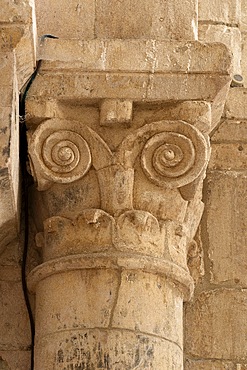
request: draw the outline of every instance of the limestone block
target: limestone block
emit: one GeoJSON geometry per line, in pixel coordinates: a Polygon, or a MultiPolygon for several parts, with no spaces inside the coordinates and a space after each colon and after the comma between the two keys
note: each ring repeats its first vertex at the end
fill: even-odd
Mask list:
{"type": "Polygon", "coordinates": [[[227,142],[237,143],[244,142],[247,137],[247,121],[243,120],[239,120],[227,119],[223,121],[222,122],[218,128],[214,133],[211,139],[213,143],[223,143],[229,141],[227,142]]]}
{"type": "Polygon", "coordinates": [[[128,127],[131,123],[132,117],[133,105],[131,101],[125,100],[124,101],[118,100],[112,99],[114,100],[103,100],[103,101],[100,108],[100,125],[103,126],[109,126],[118,124],[122,124],[128,127]]]}
{"type": "Polygon", "coordinates": [[[238,365],[241,367],[236,367],[239,366],[231,362],[225,361],[215,360],[217,361],[203,360],[186,360],[185,365],[185,370],[245,370],[245,365],[238,365]]]}
{"type": "Polygon", "coordinates": [[[241,74],[241,33],[238,27],[230,27],[222,25],[203,24],[199,24],[199,40],[209,43],[214,42],[220,42],[224,44],[228,47],[231,52],[233,56],[233,74],[241,74]]]}
{"type": "Polygon", "coordinates": [[[210,43],[200,42],[165,41],[147,40],[72,40],[45,39],[39,48],[38,54],[39,58],[43,60],[41,70],[59,70],[65,68],[66,70],[79,69],[90,72],[94,71],[141,72],[161,72],[186,73],[190,72],[201,73],[206,72],[223,74],[231,72],[231,56],[226,46],[221,43],[210,40],[210,43]]]}
{"type": "Polygon", "coordinates": [[[1,5],[1,11],[0,20],[1,22],[10,23],[20,22],[21,23],[31,23],[33,14],[32,11],[33,11],[31,6],[29,5],[33,2],[28,0],[18,1],[6,0],[2,0],[1,5]]]}
{"type": "Polygon", "coordinates": [[[247,213],[246,207],[247,197],[247,175],[243,174],[237,174],[233,172],[228,174],[218,173],[212,173],[208,175],[207,185],[209,194],[208,203],[206,212],[208,239],[209,244],[208,255],[210,260],[211,272],[211,279],[212,283],[217,284],[228,282],[246,287],[247,286],[246,267],[246,252],[245,248],[247,240],[246,241],[247,213]]]}
{"type": "Polygon", "coordinates": [[[242,33],[242,57],[241,61],[242,71],[242,75],[244,79],[244,86],[246,86],[247,76],[247,64],[246,60],[247,56],[247,33],[242,33]]]}
{"type": "Polygon", "coordinates": [[[26,370],[29,368],[30,362],[30,355],[31,357],[30,351],[26,351],[22,350],[18,351],[19,350],[11,351],[1,351],[0,349],[0,369],[3,370],[26,370]]]}
{"type": "Polygon", "coordinates": [[[36,37],[35,28],[34,30],[31,24],[30,26],[25,28],[23,36],[15,49],[16,62],[17,78],[18,83],[19,91],[21,90],[23,86],[32,74],[35,68],[36,64],[36,37]]]}
{"type": "Polygon", "coordinates": [[[243,33],[247,32],[247,3],[246,1],[242,1],[241,4],[241,12],[240,29],[242,33],[243,33]]]}
{"type": "Polygon", "coordinates": [[[0,281],[0,313],[1,311],[0,330],[1,334],[0,339],[0,350],[17,350],[21,348],[27,348],[30,344],[29,321],[27,313],[26,307],[23,296],[21,283],[13,281],[0,281]]]}
{"type": "MultiPolygon", "coordinates": [[[[187,330],[185,349],[188,354],[200,358],[212,360],[216,359],[226,359],[242,363],[246,363],[247,355],[246,339],[247,321],[247,293],[245,289],[241,290],[227,289],[222,289],[205,292],[203,292],[196,297],[194,301],[186,305],[185,317],[187,330]]],[[[208,369],[204,367],[201,369],[208,369]]],[[[212,367],[208,367],[210,370],[212,367]]]]}
{"type": "Polygon", "coordinates": [[[192,0],[187,0],[182,3],[178,1],[171,1],[161,2],[158,0],[133,0],[129,0],[122,2],[114,0],[107,1],[103,0],[97,0],[96,5],[96,20],[95,24],[96,36],[100,38],[133,39],[137,38],[156,39],[180,39],[193,40],[197,38],[197,26],[196,1],[192,0]],[[178,13],[181,17],[176,17],[178,13]]]}
{"type": "Polygon", "coordinates": [[[243,88],[232,88],[229,90],[229,94],[226,102],[225,109],[225,116],[228,118],[235,118],[245,120],[247,116],[247,89],[243,88]]]}
{"type": "Polygon", "coordinates": [[[25,26],[17,24],[19,25],[12,26],[14,25],[7,25],[1,26],[0,35],[1,35],[0,44],[0,48],[1,52],[13,50],[16,47],[24,33],[25,26]]]}
{"type": "Polygon", "coordinates": [[[212,148],[211,159],[209,165],[209,169],[226,170],[241,170],[246,169],[247,163],[247,144],[244,142],[240,143],[218,143],[212,144],[212,148]]]}
{"type": "Polygon", "coordinates": [[[40,1],[36,1],[37,31],[40,38],[43,34],[51,34],[64,39],[94,39],[95,6],[95,2],[90,0],[85,0],[81,1],[73,0],[61,2],[62,1],[55,1],[44,0],[40,1]]]}
{"type": "Polygon", "coordinates": [[[0,53],[0,68],[2,76],[2,84],[0,92],[1,99],[0,100],[0,154],[0,197],[1,201],[0,214],[0,234],[1,238],[0,247],[0,251],[2,251],[6,244],[16,237],[19,206],[19,130],[18,93],[15,66],[14,54],[10,53],[0,53]]]}
{"type": "Polygon", "coordinates": [[[206,0],[199,0],[199,21],[207,21],[223,23],[228,24],[238,24],[240,20],[241,14],[241,0],[227,0],[222,3],[222,1],[216,0],[204,1],[206,0]]]}

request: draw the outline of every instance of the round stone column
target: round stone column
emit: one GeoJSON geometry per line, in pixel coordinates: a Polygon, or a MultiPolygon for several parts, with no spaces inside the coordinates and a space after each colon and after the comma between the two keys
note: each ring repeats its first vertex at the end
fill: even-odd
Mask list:
{"type": "Polygon", "coordinates": [[[44,262],[29,274],[29,288],[36,292],[36,309],[35,370],[94,369],[124,370],[128,369],[183,370],[183,324],[182,319],[183,300],[189,296],[193,287],[192,279],[186,270],[165,258],[164,253],[165,234],[170,226],[164,224],[157,234],[159,226],[157,219],[148,212],[140,211],[129,211],[115,219],[102,210],[86,210],[74,222],[61,217],[54,217],[45,221],[44,244],[44,262]],[[139,240],[135,245],[135,237],[131,242],[129,236],[139,233],[139,240]]]}

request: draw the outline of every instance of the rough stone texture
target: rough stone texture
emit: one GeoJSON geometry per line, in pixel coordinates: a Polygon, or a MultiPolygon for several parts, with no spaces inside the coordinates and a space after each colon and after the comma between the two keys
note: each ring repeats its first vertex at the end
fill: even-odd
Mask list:
{"type": "Polygon", "coordinates": [[[246,266],[246,186],[246,137],[245,88],[232,88],[229,93],[222,122],[212,136],[212,151],[206,183],[204,196],[205,206],[205,213],[202,225],[202,241],[205,254],[205,275],[198,284],[195,296],[192,302],[186,305],[185,315],[186,319],[186,345],[187,359],[185,368],[189,370],[200,369],[206,370],[217,369],[237,370],[246,368],[246,266]],[[196,322],[201,324],[196,326],[196,322]],[[222,332],[224,337],[222,341],[222,332]]]}
{"type": "Polygon", "coordinates": [[[228,98],[226,103],[225,110],[225,114],[226,118],[235,118],[238,120],[245,120],[247,115],[246,107],[247,95],[247,90],[244,88],[232,88],[234,89],[230,89],[228,98]]]}
{"type": "Polygon", "coordinates": [[[19,104],[19,92],[24,82],[32,73],[35,59],[33,26],[32,22],[33,10],[32,3],[28,1],[18,2],[14,2],[3,0],[2,9],[0,19],[2,23],[1,30],[0,53],[1,86],[0,93],[1,99],[0,108],[1,112],[0,133],[0,197],[1,201],[0,214],[0,253],[9,242],[16,238],[18,233],[19,215],[20,211],[19,202],[19,104]]]}
{"type": "Polygon", "coordinates": [[[208,225],[207,223],[209,242],[209,256],[211,264],[211,281],[216,284],[227,282],[238,284],[246,287],[247,283],[246,276],[246,253],[243,247],[246,245],[246,234],[242,232],[246,227],[246,208],[245,206],[247,199],[246,187],[247,183],[247,178],[246,174],[241,174],[231,173],[225,174],[218,173],[209,175],[208,182],[208,191],[211,192],[210,202],[208,205],[208,225]],[[220,227],[221,233],[218,232],[220,227]]]}
{"type": "Polygon", "coordinates": [[[241,33],[238,27],[229,27],[225,25],[206,24],[202,23],[199,26],[199,40],[206,42],[219,42],[225,44],[229,49],[232,53],[233,57],[233,74],[241,74],[241,62],[242,52],[241,33]]]}
{"type": "Polygon", "coordinates": [[[1,237],[0,252],[5,248],[6,244],[15,238],[16,238],[18,227],[18,216],[19,210],[18,205],[19,189],[19,138],[18,115],[18,107],[15,106],[18,104],[18,96],[17,85],[15,77],[15,61],[12,53],[1,53],[0,57],[1,61],[0,68],[3,75],[1,90],[1,96],[3,96],[0,104],[1,110],[0,133],[0,150],[1,154],[0,161],[0,195],[1,199],[0,216],[0,233],[1,237]]]}
{"type": "Polygon", "coordinates": [[[114,0],[109,1],[97,0],[95,3],[90,0],[76,1],[72,1],[63,3],[63,12],[61,12],[61,5],[59,1],[55,1],[51,4],[47,1],[37,2],[36,7],[38,32],[39,36],[50,33],[64,39],[109,39],[113,38],[120,39],[180,39],[193,40],[197,38],[197,25],[196,0],[186,0],[186,4],[182,4],[178,1],[168,1],[163,3],[157,0],[126,1],[122,2],[114,0]],[[178,12],[181,16],[177,17],[178,12]]]}
{"type": "Polygon", "coordinates": [[[0,369],[7,370],[25,370],[28,368],[30,360],[30,352],[29,348],[30,344],[30,336],[29,321],[26,308],[24,301],[21,284],[21,268],[19,263],[21,250],[20,252],[18,241],[15,240],[6,247],[4,251],[0,255],[0,310],[1,314],[0,327],[0,369]]]}
{"type": "Polygon", "coordinates": [[[217,361],[195,360],[187,360],[185,364],[185,370],[244,370],[247,368],[247,364],[239,364],[227,361],[217,361]]]}
{"type": "Polygon", "coordinates": [[[245,32],[243,33],[242,31],[242,56],[241,61],[242,69],[242,73],[244,81],[244,86],[246,86],[247,76],[247,66],[246,62],[247,48],[247,33],[245,32]]]}
{"type": "Polygon", "coordinates": [[[115,0],[106,1],[102,0],[98,0],[96,10],[96,34],[98,38],[105,38],[128,39],[135,38],[140,39],[144,38],[157,39],[181,39],[192,40],[197,38],[197,26],[196,3],[194,0],[186,0],[185,4],[182,4],[178,1],[173,1],[161,2],[158,0],[148,0],[119,2],[115,0]],[[177,18],[177,13],[181,14],[181,17],[177,18]],[[111,17],[111,23],[109,23],[109,17],[111,17]]]}
{"type": "Polygon", "coordinates": [[[240,28],[242,33],[245,33],[247,30],[247,5],[246,1],[242,1],[241,4],[241,13],[240,28]]]}
{"type": "Polygon", "coordinates": [[[92,39],[96,36],[94,34],[95,12],[95,2],[90,0],[72,0],[63,2],[62,7],[63,11],[61,11],[61,1],[56,1],[43,0],[41,1],[36,1],[37,29],[39,37],[46,34],[51,34],[63,39],[92,39]]]}
{"type": "MultiPolygon", "coordinates": [[[[35,370],[58,370],[83,368],[117,370],[183,370],[183,336],[182,303],[192,295],[194,278],[197,285],[194,300],[186,306],[185,338],[187,355],[185,370],[246,370],[246,260],[245,256],[246,202],[246,114],[245,89],[231,88],[223,122],[219,124],[231,78],[231,53],[234,54],[233,72],[241,74],[240,31],[245,32],[245,2],[242,1],[243,17],[240,23],[240,1],[199,1],[199,14],[196,1],[129,1],[49,1],[36,2],[39,35],[52,33],[61,39],[39,39],[38,59],[43,59],[40,70],[29,91],[26,106],[31,174],[36,182],[30,191],[30,216],[29,283],[30,291],[36,291],[36,329],[35,370]],[[212,154],[204,190],[206,214],[196,235],[203,209],[202,184],[210,152],[208,136],[215,127],[212,137],[212,154]],[[198,31],[198,16],[200,42],[196,42],[198,31]],[[43,259],[39,259],[35,241],[43,259]]],[[[2,81],[1,90],[0,156],[2,197],[0,210],[2,227],[0,250],[0,315],[0,370],[28,370],[30,336],[26,310],[20,284],[19,247],[10,241],[17,236],[12,227],[18,210],[18,124],[17,93],[32,72],[35,58],[32,3],[28,1],[4,1],[2,5],[0,40],[2,81]]],[[[242,69],[245,77],[245,35],[243,34],[243,54],[242,69]]]]}
{"type": "MultiPolygon", "coordinates": [[[[173,355],[181,353],[181,330],[182,324],[181,320],[182,304],[181,296],[171,289],[165,279],[152,275],[131,270],[122,271],[98,270],[91,269],[56,275],[44,280],[37,289],[36,311],[38,356],[46,354],[48,358],[46,365],[48,369],[53,363],[54,354],[58,357],[56,368],[60,369],[63,363],[82,365],[83,360],[87,366],[91,365],[98,369],[100,361],[107,361],[106,368],[114,368],[119,361],[119,369],[124,369],[130,365],[138,368],[149,369],[147,367],[181,369],[181,359],[179,354],[178,359],[173,355]],[[78,354],[70,356],[64,344],[69,341],[74,343],[70,350],[73,354],[73,347],[78,342],[79,348],[83,345],[83,355],[78,348],[78,354]],[[166,358],[165,354],[159,358],[161,350],[166,351],[168,346],[170,354],[166,358]],[[128,347],[121,356],[121,346],[128,347]],[[49,344],[51,334],[54,345],[49,344]],[[97,306],[95,306],[95,293],[97,297],[97,306]],[[157,314],[153,315],[154,306],[157,314]],[[146,291],[143,290],[143,283],[146,287],[146,291]],[[144,293],[139,296],[140,289],[144,293]],[[97,342],[98,350],[94,350],[97,342]],[[69,289],[73,285],[73,290],[69,289]]],[[[38,358],[38,368],[43,366],[38,358]]]]}
{"type": "Polygon", "coordinates": [[[247,297],[246,290],[225,289],[227,288],[200,293],[191,303],[187,305],[186,314],[187,325],[186,346],[187,353],[193,356],[212,359],[214,358],[221,359],[227,359],[231,358],[239,362],[246,362],[247,355],[246,342],[246,331],[247,297]],[[224,340],[222,340],[222,330],[224,333],[224,340]]]}
{"type": "Polygon", "coordinates": [[[238,24],[241,16],[241,0],[228,0],[224,1],[224,7],[221,1],[216,0],[208,1],[203,0],[199,0],[199,7],[198,11],[199,17],[199,21],[207,21],[219,23],[230,24],[238,24]]]}
{"type": "Polygon", "coordinates": [[[30,362],[30,351],[28,350],[19,351],[15,350],[14,351],[8,350],[1,351],[0,349],[0,369],[3,370],[27,370],[30,362]]]}

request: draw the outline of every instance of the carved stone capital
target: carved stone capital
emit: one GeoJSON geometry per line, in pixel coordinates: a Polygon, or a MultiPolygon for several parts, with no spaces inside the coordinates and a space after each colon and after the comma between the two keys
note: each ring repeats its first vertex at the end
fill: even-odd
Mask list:
{"type": "MultiPolygon", "coordinates": [[[[196,231],[203,209],[201,201],[200,186],[209,159],[210,149],[207,135],[202,133],[194,126],[181,120],[173,121],[166,120],[150,123],[131,131],[120,143],[114,151],[110,149],[110,145],[91,128],[78,122],[59,119],[50,119],[39,125],[35,131],[29,133],[29,151],[32,174],[36,180],[39,190],[44,192],[51,191],[56,183],[66,187],[74,183],[80,188],[90,172],[94,171],[97,180],[94,187],[87,191],[93,193],[98,192],[101,206],[97,209],[79,209],[74,218],[65,217],[63,212],[44,220],[44,231],[37,236],[38,245],[42,244],[44,264],[32,273],[30,286],[33,290],[39,278],[68,268],[67,257],[71,262],[71,256],[81,255],[80,260],[81,265],[106,267],[109,263],[114,268],[121,268],[129,266],[133,268],[159,272],[177,284],[183,292],[185,298],[191,296],[193,284],[188,272],[187,263],[187,251],[196,231]],[[173,206],[173,212],[166,211],[173,206]]],[[[72,262],[71,269],[78,268],[76,261],[76,267],[72,262]]]]}

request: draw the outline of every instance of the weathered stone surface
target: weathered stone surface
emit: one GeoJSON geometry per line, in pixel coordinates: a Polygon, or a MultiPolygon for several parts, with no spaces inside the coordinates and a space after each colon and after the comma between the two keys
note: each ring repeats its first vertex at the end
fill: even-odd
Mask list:
{"type": "Polygon", "coordinates": [[[246,289],[241,290],[229,289],[218,289],[213,291],[203,292],[200,294],[190,303],[186,307],[186,323],[187,327],[186,344],[185,344],[187,353],[198,358],[209,359],[231,359],[238,362],[246,362],[247,357],[246,338],[247,322],[246,324],[247,306],[247,294],[246,289]],[[224,334],[224,340],[222,340],[222,331],[224,334]]]}
{"type": "Polygon", "coordinates": [[[238,120],[230,119],[227,119],[223,120],[218,128],[214,133],[212,137],[212,142],[215,143],[227,143],[225,142],[238,143],[245,142],[247,137],[247,122],[246,120],[242,120],[236,119],[238,120]]]}
{"type": "Polygon", "coordinates": [[[212,149],[211,160],[209,166],[210,169],[225,170],[242,170],[246,169],[247,163],[247,152],[246,143],[240,142],[242,143],[225,144],[227,143],[213,144],[212,149]]]}
{"type": "Polygon", "coordinates": [[[247,31],[247,5],[245,1],[242,1],[241,4],[241,11],[240,28],[241,32],[244,33],[247,31]]]}
{"type": "Polygon", "coordinates": [[[32,16],[33,16],[31,4],[33,3],[33,1],[25,0],[20,2],[20,1],[3,0],[1,4],[1,10],[0,21],[6,23],[18,23],[16,22],[25,23],[32,23],[32,16]]]}
{"type": "Polygon", "coordinates": [[[0,281],[0,309],[1,313],[0,328],[1,335],[0,340],[0,350],[17,350],[21,348],[26,348],[30,345],[29,322],[28,317],[22,291],[21,283],[14,281],[0,281]]]}
{"type": "Polygon", "coordinates": [[[211,360],[186,360],[185,365],[185,370],[245,370],[247,366],[247,365],[241,364],[236,364],[232,362],[226,361],[216,360],[209,361],[211,360]]]}
{"type": "Polygon", "coordinates": [[[101,104],[100,111],[100,122],[101,126],[107,126],[111,127],[111,125],[121,124],[129,126],[130,125],[132,120],[133,104],[131,101],[126,100],[120,101],[122,100],[114,100],[116,99],[109,100],[105,99],[101,104]]]}
{"type": "Polygon", "coordinates": [[[43,0],[42,2],[36,1],[37,30],[39,37],[45,34],[51,34],[63,39],[92,39],[96,36],[94,34],[95,12],[95,3],[90,0],[86,0],[80,1],[74,0],[67,2],[53,1],[52,3],[48,0],[43,0]]]}
{"type": "Polygon", "coordinates": [[[47,346],[47,338],[39,342],[38,348],[36,354],[36,370],[44,370],[44,358],[48,369],[54,367],[58,370],[63,370],[65,366],[74,367],[91,367],[96,370],[105,369],[116,369],[120,370],[133,369],[139,370],[158,369],[183,370],[183,361],[181,349],[175,344],[155,336],[149,336],[148,334],[139,332],[112,330],[101,330],[97,329],[85,329],[78,331],[73,330],[65,332],[61,332],[49,337],[50,346],[47,346]]]}
{"type": "Polygon", "coordinates": [[[199,16],[199,20],[204,21],[208,21],[227,24],[238,24],[241,16],[241,0],[228,0],[224,1],[224,6],[222,6],[222,2],[217,0],[209,1],[199,0],[199,7],[198,12],[199,16]]]}
{"type": "Polygon", "coordinates": [[[1,351],[0,349],[0,369],[3,370],[26,370],[29,368],[30,360],[30,351],[16,351],[18,350],[12,351],[1,351]],[[1,359],[2,357],[2,361],[1,363],[1,359]]]}
{"type": "Polygon", "coordinates": [[[0,214],[0,253],[10,241],[16,238],[18,229],[18,214],[19,210],[18,206],[19,196],[19,136],[18,113],[18,107],[16,107],[18,100],[18,93],[15,75],[15,63],[13,53],[1,53],[0,58],[1,62],[0,66],[3,77],[2,80],[2,85],[0,93],[3,98],[0,103],[1,116],[0,125],[0,197],[1,201],[0,214]]]}
{"type": "Polygon", "coordinates": [[[218,284],[228,282],[246,287],[247,286],[246,271],[246,252],[243,246],[247,243],[245,230],[247,226],[246,224],[247,216],[246,212],[247,190],[247,176],[243,174],[239,174],[232,172],[225,174],[216,172],[209,175],[207,181],[208,195],[208,203],[206,212],[208,237],[209,245],[208,253],[210,261],[211,280],[214,284],[218,284]]]}
{"type": "Polygon", "coordinates": [[[212,42],[219,42],[225,44],[229,49],[232,53],[233,57],[233,74],[241,74],[241,64],[245,61],[241,61],[242,50],[241,37],[241,33],[238,27],[230,27],[223,25],[206,24],[202,23],[203,24],[199,24],[199,40],[201,40],[208,43],[212,42]]]}
{"type": "Polygon", "coordinates": [[[229,90],[229,94],[226,102],[225,111],[225,115],[227,118],[231,118],[242,119],[242,120],[246,119],[247,113],[247,103],[246,105],[247,99],[247,90],[244,88],[233,88],[229,90]]]}
{"type": "Polygon", "coordinates": [[[197,42],[168,41],[146,40],[80,40],[73,40],[45,39],[43,44],[39,48],[39,56],[43,61],[43,70],[66,69],[80,68],[86,71],[104,71],[153,72],[194,73],[229,73],[231,69],[231,56],[226,47],[218,42],[207,43],[197,42]]]}
{"type": "Polygon", "coordinates": [[[132,1],[128,0],[124,2],[120,2],[115,0],[106,1],[102,0],[98,0],[96,4],[96,20],[95,27],[97,38],[104,38],[129,39],[135,38],[138,39],[146,38],[155,39],[179,39],[194,40],[197,36],[197,26],[196,3],[194,0],[187,0],[183,5],[178,1],[168,1],[163,3],[158,0],[151,0],[132,1]],[[180,14],[179,18],[175,15],[180,14]]]}
{"type": "Polygon", "coordinates": [[[244,80],[243,82],[244,86],[246,86],[247,76],[247,65],[246,61],[247,53],[247,34],[242,32],[242,52],[241,57],[242,75],[244,80]]]}

